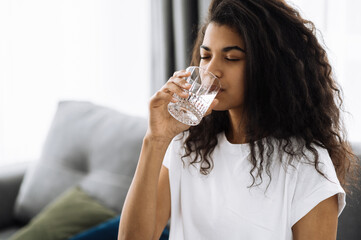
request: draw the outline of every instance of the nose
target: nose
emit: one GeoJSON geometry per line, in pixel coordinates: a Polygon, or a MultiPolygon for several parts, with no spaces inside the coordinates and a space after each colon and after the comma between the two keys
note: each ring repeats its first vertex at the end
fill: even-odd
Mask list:
{"type": "Polygon", "coordinates": [[[221,70],[220,66],[217,62],[216,59],[213,58],[207,65],[208,66],[205,66],[207,71],[208,71],[214,74],[217,78],[221,78],[223,74],[221,70]]]}
{"type": "Polygon", "coordinates": [[[221,78],[222,76],[222,74],[220,70],[211,70],[207,69],[208,71],[214,74],[217,78],[221,78]]]}

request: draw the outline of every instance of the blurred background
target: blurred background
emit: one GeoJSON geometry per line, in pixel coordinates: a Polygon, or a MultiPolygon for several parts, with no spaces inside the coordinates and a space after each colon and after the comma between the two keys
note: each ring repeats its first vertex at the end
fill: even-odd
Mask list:
{"type": "MultiPolygon", "coordinates": [[[[19,162],[36,160],[41,155],[41,149],[52,120],[58,102],[62,100],[83,100],[110,107],[132,115],[147,117],[147,104],[150,97],[174,71],[185,67],[187,63],[187,56],[180,56],[177,49],[186,48],[185,55],[189,51],[196,32],[193,28],[189,28],[189,35],[178,31],[177,24],[187,24],[187,22],[177,22],[176,17],[180,8],[186,14],[179,6],[192,0],[167,1],[139,0],[130,1],[116,0],[0,0],[0,166],[19,162]],[[188,35],[187,44],[179,45],[176,40],[188,35]],[[161,8],[163,12],[169,8],[168,16],[156,14],[161,8]],[[172,44],[163,45],[164,38],[172,39],[172,44]],[[167,69],[161,69],[163,64],[167,65],[167,69]],[[164,52],[165,47],[172,52],[164,52]],[[157,59],[156,54],[163,56],[157,59]],[[166,21],[167,17],[174,21],[166,21]]],[[[318,36],[326,48],[337,80],[342,87],[344,95],[345,121],[350,141],[361,142],[361,74],[360,70],[361,42],[361,0],[287,0],[298,9],[304,17],[314,22],[319,31],[318,36]]],[[[189,18],[197,17],[201,22],[210,1],[204,0],[196,3],[201,14],[189,18]]]]}

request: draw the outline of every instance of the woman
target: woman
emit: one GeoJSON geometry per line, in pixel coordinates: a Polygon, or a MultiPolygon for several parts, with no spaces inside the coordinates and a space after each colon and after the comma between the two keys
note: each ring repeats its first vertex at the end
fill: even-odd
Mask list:
{"type": "Polygon", "coordinates": [[[200,30],[193,53],[192,65],[198,65],[215,74],[221,81],[222,89],[213,102],[206,116],[199,125],[191,128],[178,122],[169,115],[167,108],[168,102],[175,102],[174,93],[187,98],[184,90],[190,87],[183,78],[189,75],[184,71],[176,72],[169,80],[150,100],[149,128],[144,139],[137,169],[123,208],[119,231],[119,239],[157,239],[170,218],[170,239],[273,239],[277,240],[284,239],[307,240],[336,239],[337,219],[345,205],[346,175],[351,174],[354,168],[355,158],[351,152],[342,132],[339,107],[341,100],[338,87],[333,79],[325,51],[317,41],[312,23],[302,19],[298,12],[280,0],[215,0],[211,4],[207,21],[200,30]]]}

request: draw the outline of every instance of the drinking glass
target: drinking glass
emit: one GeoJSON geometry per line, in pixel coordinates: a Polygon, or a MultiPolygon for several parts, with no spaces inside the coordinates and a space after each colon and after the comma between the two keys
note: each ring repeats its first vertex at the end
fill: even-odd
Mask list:
{"type": "Polygon", "coordinates": [[[186,69],[186,71],[191,73],[189,77],[186,77],[186,81],[191,84],[191,88],[188,90],[183,90],[189,93],[189,96],[186,98],[182,98],[178,95],[174,93],[174,97],[179,100],[175,103],[171,102],[168,105],[168,110],[171,115],[176,119],[181,122],[187,125],[193,126],[199,124],[202,118],[203,118],[209,107],[219,91],[221,87],[219,79],[212,73],[200,67],[195,66],[191,66],[186,69]]]}

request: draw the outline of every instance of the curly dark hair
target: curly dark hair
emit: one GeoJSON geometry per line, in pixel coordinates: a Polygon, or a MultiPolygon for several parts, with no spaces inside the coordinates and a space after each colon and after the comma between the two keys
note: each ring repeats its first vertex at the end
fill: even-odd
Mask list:
{"type": "MultiPolygon", "coordinates": [[[[199,30],[193,51],[191,65],[200,65],[200,49],[208,23],[214,23],[228,26],[238,31],[245,43],[246,51],[245,89],[243,114],[245,122],[245,137],[251,151],[250,158],[253,167],[250,173],[253,179],[252,188],[259,177],[262,183],[262,172],[265,170],[271,182],[270,166],[274,149],[289,155],[287,164],[294,166],[293,162],[300,157],[306,157],[320,174],[326,177],[319,169],[319,157],[315,145],[327,149],[331,158],[339,180],[344,189],[348,192],[350,183],[356,182],[357,176],[357,159],[346,140],[346,134],[340,116],[342,109],[342,93],[332,74],[332,69],[328,61],[326,52],[316,38],[316,30],[313,23],[302,18],[299,12],[281,0],[213,0],[210,6],[207,20],[199,30]],[[312,153],[315,159],[308,159],[305,153],[305,148],[312,153]],[[297,139],[297,144],[292,140],[297,139]]],[[[190,164],[201,163],[200,173],[206,175],[213,169],[213,161],[210,156],[218,142],[217,134],[228,131],[230,126],[228,111],[213,111],[210,115],[203,118],[200,124],[189,129],[189,134],[184,143],[186,151],[182,159],[189,156],[195,151],[195,157],[190,164]]],[[[282,162],[282,155],[278,158],[282,162]]]]}

